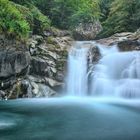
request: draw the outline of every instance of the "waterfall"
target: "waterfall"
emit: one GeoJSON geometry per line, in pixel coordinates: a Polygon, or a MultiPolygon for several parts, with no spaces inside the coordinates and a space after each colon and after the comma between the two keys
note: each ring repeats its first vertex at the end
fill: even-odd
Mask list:
{"type": "Polygon", "coordinates": [[[90,94],[92,96],[98,96],[102,97],[103,96],[124,97],[130,98],[140,97],[140,69],[139,71],[140,65],[140,52],[136,51],[126,52],[119,52],[117,46],[104,46],[90,41],[82,41],[80,42],[76,42],[69,52],[68,61],[68,65],[67,86],[67,94],[71,96],[85,96],[90,94]],[[91,53],[89,48],[92,47],[93,43],[94,43],[94,47],[96,45],[100,52],[101,58],[96,65],[92,64],[94,65],[91,76],[90,77],[90,87],[88,84],[88,79],[87,77],[89,68],[88,57],[89,53],[91,53]],[[90,92],[87,91],[87,89],[90,89],[90,92]]]}
{"type": "Polygon", "coordinates": [[[90,44],[91,43],[87,43],[83,41],[84,42],[76,42],[76,44],[71,49],[69,52],[68,61],[68,69],[67,86],[67,91],[68,95],[75,96],[83,96],[87,94],[87,60],[88,52],[90,44]]]}
{"type": "Polygon", "coordinates": [[[102,57],[101,59],[95,67],[94,71],[94,75],[92,79],[92,87],[91,92],[92,90],[92,95],[105,96],[109,96],[128,97],[140,97],[140,69],[139,71],[140,65],[140,52],[136,51],[128,52],[119,52],[116,47],[116,49],[112,49],[112,46],[110,49],[104,48],[99,45],[98,47],[102,53],[102,57]]]}

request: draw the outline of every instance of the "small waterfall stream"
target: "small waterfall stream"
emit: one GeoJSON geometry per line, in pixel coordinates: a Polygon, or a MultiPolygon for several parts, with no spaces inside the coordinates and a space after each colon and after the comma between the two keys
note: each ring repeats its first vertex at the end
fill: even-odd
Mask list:
{"type": "Polygon", "coordinates": [[[89,88],[87,76],[88,70],[88,55],[91,45],[96,45],[100,51],[101,57],[101,58],[98,63],[94,66],[93,74],[91,82],[90,92],[91,96],[107,96],[124,97],[131,98],[140,97],[140,69],[139,71],[140,65],[140,52],[136,51],[128,52],[119,52],[117,46],[113,46],[109,47],[100,45],[101,44],[95,44],[94,42],[88,41],[90,42],[77,42],[75,46],[70,50],[68,60],[68,68],[67,87],[67,91],[68,95],[75,96],[85,96],[90,94],[86,92],[88,88],[89,88]],[[88,44],[89,46],[86,45],[88,44]]]}
{"type": "Polygon", "coordinates": [[[83,96],[87,94],[87,65],[88,67],[87,63],[87,59],[88,49],[90,48],[86,47],[86,46],[85,42],[81,43],[83,42],[77,42],[74,47],[70,50],[68,60],[68,69],[67,86],[67,91],[68,95],[75,96],[73,95],[79,96],[83,96]]]}

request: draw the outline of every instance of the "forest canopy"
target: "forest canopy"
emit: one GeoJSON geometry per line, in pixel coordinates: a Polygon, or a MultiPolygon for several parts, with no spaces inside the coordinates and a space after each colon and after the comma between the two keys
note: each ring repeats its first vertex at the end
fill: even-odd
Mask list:
{"type": "Polygon", "coordinates": [[[111,35],[115,33],[126,31],[133,31],[137,30],[140,26],[140,1],[138,0],[81,0],[26,0],[0,0],[0,7],[1,11],[0,12],[0,32],[10,36],[18,38],[27,37],[31,34],[42,34],[43,31],[53,26],[57,28],[70,30],[73,29],[81,23],[93,23],[98,20],[100,21],[103,27],[102,32],[97,36],[102,37],[106,37],[111,35]]]}

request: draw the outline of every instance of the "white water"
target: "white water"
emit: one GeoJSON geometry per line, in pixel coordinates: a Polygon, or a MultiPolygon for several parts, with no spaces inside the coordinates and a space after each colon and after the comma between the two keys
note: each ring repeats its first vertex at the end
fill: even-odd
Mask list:
{"type": "MultiPolygon", "coordinates": [[[[130,52],[119,52],[119,51],[116,46],[109,47],[100,45],[101,44],[96,44],[99,49],[102,56],[102,57],[94,69],[91,86],[91,92],[92,96],[109,96],[133,98],[140,97],[140,52],[136,51],[130,52]]],[[[87,81],[87,67],[88,69],[87,57],[89,49],[89,47],[93,42],[77,42],[75,46],[70,50],[68,61],[68,68],[67,87],[67,91],[68,95],[73,96],[84,96],[88,94],[87,91],[88,86],[87,81]]]]}
{"type": "Polygon", "coordinates": [[[103,56],[102,54],[102,58],[99,62],[95,67],[95,69],[92,84],[92,94],[95,95],[114,96],[125,97],[129,98],[133,97],[132,98],[140,97],[140,52],[136,51],[130,52],[120,52],[116,49],[102,49],[104,48],[101,49],[103,56]]]}
{"type": "Polygon", "coordinates": [[[77,42],[71,50],[70,49],[68,60],[68,69],[67,86],[67,91],[68,95],[75,96],[75,95],[78,96],[83,96],[87,94],[87,60],[88,50],[89,48],[87,46],[91,45],[86,43],[86,42],[77,42]]]}

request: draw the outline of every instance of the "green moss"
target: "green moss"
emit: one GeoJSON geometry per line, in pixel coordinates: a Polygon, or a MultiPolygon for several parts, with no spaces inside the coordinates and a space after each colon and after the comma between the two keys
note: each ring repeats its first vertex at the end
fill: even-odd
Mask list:
{"type": "Polygon", "coordinates": [[[4,33],[6,36],[10,37],[14,37],[20,39],[20,38],[24,38],[28,37],[30,29],[29,23],[26,21],[25,17],[18,9],[14,3],[7,0],[0,0],[0,10],[1,8],[0,15],[0,33],[4,33]]]}

